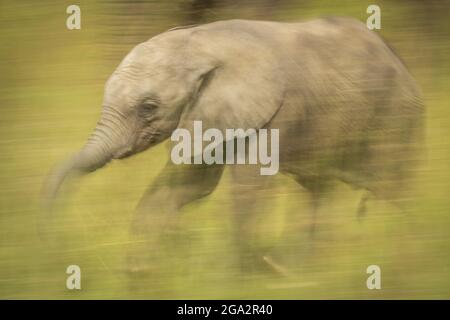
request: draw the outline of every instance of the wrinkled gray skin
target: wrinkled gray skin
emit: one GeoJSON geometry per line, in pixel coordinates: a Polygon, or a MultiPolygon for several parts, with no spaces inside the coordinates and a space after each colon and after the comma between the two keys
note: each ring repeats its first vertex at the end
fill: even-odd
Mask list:
{"type": "MultiPolygon", "coordinates": [[[[313,213],[329,181],[337,179],[366,190],[378,198],[390,200],[398,199],[418,148],[424,110],[418,89],[407,69],[380,37],[355,20],[342,18],[330,18],[301,23],[287,23],[235,20],[170,30],[136,46],[125,58],[106,83],[102,114],[92,135],[84,147],[72,158],[54,170],[45,184],[45,199],[50,206],[63,181],[74,174],[88,173],[101,168],[113,159],[120,159],[145,150],[168,138],[176,127],[192,129],[193,120],[203,120],[203,130],[210,128],[277,128],[280,134],[280,172],[288,174],[311,193],[313,213]]],[[[170,161],[145,194],[138,206],[131,232],[132,237],[157,244],[160,231],[176,221],[177,212],[184,206],[211,193],[217,185],[223,170],[223,165],[173,165],[170,161]]],[[[264,187],[270,178],[259,176],[259,167],[238,165],[230,167],[236,180],[235,194],[238,210],[236,232],[240,242],[244,236],[255,203],[247,197],[264,187]]],[[[130,252],[131,270],[139,270],[140,266],[134,261],[145,249],[130,252]]],[[[364,212],[365,196],[360,203],[360,211],[364,212]]]]}

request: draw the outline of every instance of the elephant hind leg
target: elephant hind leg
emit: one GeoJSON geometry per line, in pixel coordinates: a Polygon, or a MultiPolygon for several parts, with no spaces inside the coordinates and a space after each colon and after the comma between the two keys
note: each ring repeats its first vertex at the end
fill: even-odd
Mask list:
{"type": "Polygon", "coordinates": [[[372,192],[366,190],[364,194],[362,196],[359,202],[357,210],[357,216],[360,221],[361,221],[361,219],[365,217],[367,212],[367,202],[373,198],[373,193],[370,193],[372,192]]]}
{"type": "Polygon", "coordinates": [[[323,199],[330,186],[329,179],[324,176],[311,177],[307,177],[297,176],[295,180],[299,184],[308,191],[309,197],[309,208],[311,219],[311,223],[309,229],[309,235],[312,240],[316,233],[318,216],[318,212],[323,199]]]}
{"type": "Polygon", "coordinates": [[[368,169],[364,172],[359,171],[355,172],[343,171],[336,171],[332,173],[334,177],[358,190],[365,190],[360,199],[357,207],[356,214],[357,218],[360,220],[366,216],[367,212],[367,203],[372,200],[379,200],[386,201],[402,211],[405,211],[406,194],[408,189],[407,187],[411,182],[401,166],[383,167],[381,163],[374,166],[368,166],[368,169]]]}

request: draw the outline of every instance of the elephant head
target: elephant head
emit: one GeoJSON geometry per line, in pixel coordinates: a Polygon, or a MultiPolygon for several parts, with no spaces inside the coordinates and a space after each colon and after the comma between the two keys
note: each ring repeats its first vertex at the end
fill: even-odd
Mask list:
{"type": "Polygon", "coordinates": [[[49,176],[44,186],[44,195],[47,205],[51,204],[61,185],[69,176],[91,172],[104,166],[113,159],[121,159],[145,150],[170,137],[173,130],[179,127],[190,129],[194,120],[202,120],[204,127],[223,129],[228,128],[260,128],[269,122],[281,105],[283,81],[277,59],[271,51],[247,34],[242,35],[222,30],[220,24],[215,27],[203,27],[183,28],[163,33],[135,47],[124,59],[108,80],[105,87],[102,114],[92,134],[83,148],[68,160],[54,169],[49,176]]]}

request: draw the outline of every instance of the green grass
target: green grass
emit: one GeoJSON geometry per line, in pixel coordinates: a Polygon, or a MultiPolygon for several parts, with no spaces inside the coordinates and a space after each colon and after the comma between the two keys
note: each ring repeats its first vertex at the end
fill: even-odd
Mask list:
{"type": "MultiPolygon", "coordinates": [[[[1,16],[0,145],[0,298],[62,298],[66,299],[115,298],[347,298],[450,298],[450,199],[448,195],[450,184],[450,146],[449,41],[442,32],[449,23],[437,19],[443,29],[432,27],[413,18],[419,9],[382,1],[382,33],[400,53],[423,88],[427,109],[427,163],[420,171],[415,188],[419,191],[411,215],[405,216],[385,202],[371,202],[367,217],[360,222],[356,218],[356,207],[361,193],[341,184],[320,210],[317,233],[313,242],[307,235],[309,218],[306,195],[287,177],[278,177],[279,186],[272,202],[258,199],[262,213],[255,227],[257,238],[255,246],[262,248],[275,247],[291,274],[290,279],[265,273],[241,279],[237,271],[232,241],[231,200],[228,174],[212,196],[184,209],[181,219],[187,241],[179,247],[174,247],[166,260],[156,262],[161,273],[158,279],[142,276],[136,279],[123,272],[127,245],[130,240],[128,231],[133,211],[141,195],[163,166],[167,156],[163,145],[127,160],[119,161],[79,181],[57,204],[57,216],[51,222],[53,241],[42,243],[37,234],[36,223],[42,212],[39,206],[39,195],[42,182],[52,166],[81,146],[95,124],[100,111],[104,82],[123,56],[132,46],[125,36],[113,36],[113,22],[125,26],[121,31],[124,35],[141,30],[132,40],[141,41],[175,24],[175,4],[161,7],[151,1],[146,30],[108,10],[107,5],[81,2],[83,22],[81,31],[66,31],[65,26],[65,8],[56,2],[31,7],[31,1],[23,4],[2,4],[1,16]],[[78,264],[82,270],[82,290],[74,292],[65,288],[67,265],[78,264]],[[365,270],[371,263],[382,267],[382,290],[367,291],[365,270]]],[[[275,14],[276,18],[286,20],[332,14],[350,15],[364,20],[366,3],[345,0],[340,6],[330,1],[319,1],[313,6],[298,7],[292,0],[292,9],[280,8],[275,14]]],[[[219,10],[215,17],[231,17],[226,8],[219,10]]]]}

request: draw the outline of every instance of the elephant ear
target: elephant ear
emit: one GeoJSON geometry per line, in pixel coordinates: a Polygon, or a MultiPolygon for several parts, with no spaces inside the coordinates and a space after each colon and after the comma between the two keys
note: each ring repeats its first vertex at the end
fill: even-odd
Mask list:
{"type": "Polygon", "coordinates": [[[279,60],[274,53],[257,38],[247,34],[243,35],[234,33],[214,37],[209,34],[204,34],[194,42],[195,48],[190,50],[190,65],[198,64],[197,69],[201,70],[199,78],[201,83],[197,92],[182,114],[178,127],[192,130],[194,121],[202,121],[203,129],[216,128],[224,132],[225,129],[260,129],[270,122],[280,107],[283,101],[285,82],[282,70],[278,64],[279,60]],[[207,41],[201,41],[208,37],[207,41]]]}

